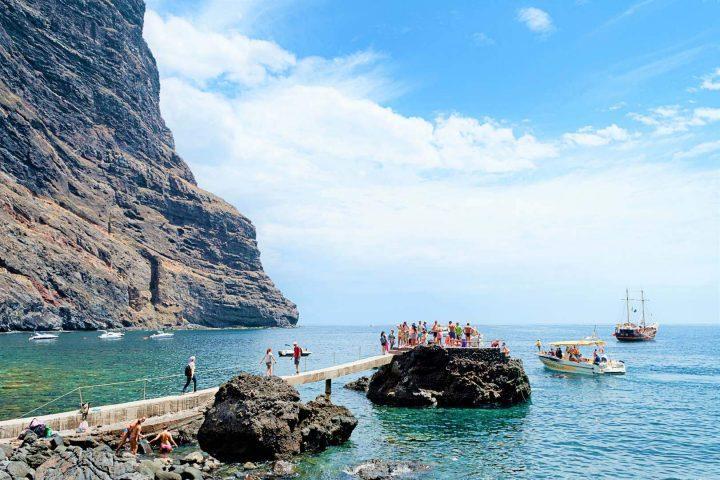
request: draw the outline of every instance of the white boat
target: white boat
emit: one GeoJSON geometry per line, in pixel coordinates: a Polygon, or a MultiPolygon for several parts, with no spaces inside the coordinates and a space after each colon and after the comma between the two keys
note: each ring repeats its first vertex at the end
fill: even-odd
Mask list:
{"type": "Polygon", "coordinates": [[[36,332],[28,339],[31,340],[53,340],[57,339],[59,335],[57,334],[50,333],[44,332],[36,332]]]}
{"type": "Polygon", "coordinates": [[[101,330],[102,333],[100,334],[98,338],[103,339],[120,339],[124,337],[124,333],[122,332],[110,331],[101,330]]]}
{"type": "Polygon", "coordinates": [[[154,339],[161,339],[170,338],[174,336],[174,333],[166,332],[158,330],[155,334],[150,335],[149,338],[154,339]]]}
{"type": "MultiPolygon", "coordinates": [[[[293,350],[291,349],[287,349],[285,350],[280,350],[277,354],[281,357],[293,357],[293,350]]],[[[308,350],[301,350],[301,355],[302,357],[306,357],[312,354],[312,352],[308,350]]]]}
{"type": "Polygon", "coordinates": [[[562,352],[563,347],[574,349],[578,349],[581,347],[604,347],[606,343],[602,340],[595,337],[589,337],[582,340],[559,341],[550,343],[551,349],[546,352],[538,352],[538,356],[540,360],[548,369],[565,373],[572,373],[589,375],[610,374],[626,374],[626,368],[624,362],[618,360],[608,359],[603,352],[598,354],[598,359],[594,361],[592,356],[588,358],[582,355],[570,355],[566,352],[562,352]],[[552,347],[561,348],[561,357],[558,357],[552,347]]]}

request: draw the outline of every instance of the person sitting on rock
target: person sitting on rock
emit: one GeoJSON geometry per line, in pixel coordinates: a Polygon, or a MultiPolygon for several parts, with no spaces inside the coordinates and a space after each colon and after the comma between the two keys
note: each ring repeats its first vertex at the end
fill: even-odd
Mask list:
{"type": "Polygon", "coordinates": [[[129,441],[131,452],[134,456],[137,454],[139,440],[145,437],[141,434],[142,428],[142,423],[146,422],[146,417],[142,417],[129,424],[127,428],[123,430],[118,447],[115,449],[117,454],[127,441],[129,441]]]}
{"type": "Polygon", "coordinates": [[[149,441],[150,445],[155,443],[159,443],[159,452],[164,455],[171,453],[173,449],[173,446],[177,447],[178,446],[170,433],[166,428],[166,426],[163,426],[163,430],[159,433],[153,439],[149,441]]]}

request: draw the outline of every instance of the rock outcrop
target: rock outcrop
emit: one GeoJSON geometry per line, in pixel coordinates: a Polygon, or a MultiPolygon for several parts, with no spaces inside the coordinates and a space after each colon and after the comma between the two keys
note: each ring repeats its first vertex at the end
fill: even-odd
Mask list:
{"type": "Polygon", "coordinates": [[[204,421],[197,436],[201,448],[222,461],[241,462],[283,459],[302,452],[316,452],[347,441],[358,421],[347,408],[335,405],[323,397],[319,397],[314,401],[302,404],[297,390],[278,377],[264,377],[243,373],[221,386],[215,397],[213,406],[206,412],[204,421]]]}
{"type": "Polygon", "coordinates": [[[344,388],[347,389],[362,392],[367,392],[369,384],[370,379],[366,376],[362,376],[357,379],[349,382],[344,385],[344,388]]]}
{"type": "Polygon", "coordinates": [[[531,390],[528,378],[524,371],[521,360],[506,358],[498,349],[447,349],[436,346],[421,346],[400,355],[396,355],[390,364],[382,366],[370,379],[367,396],[375,404],[406,407],[507,407],[530,399],[531,390]]]}
{"type": "Polygon", "coordinates": [[[209,326],[291,326],[298,321],[297,307],[284,298],[262,269],[253,225],[229,204],[198,187],[188,166],[175,152],[173,139],[160,114],[158,72],[152,55],[142,37],[144,6],[142,0],[0,0],[0,331],[31,329],[85,329],[127,326],[152,326],[194,323],[209,326]]]}

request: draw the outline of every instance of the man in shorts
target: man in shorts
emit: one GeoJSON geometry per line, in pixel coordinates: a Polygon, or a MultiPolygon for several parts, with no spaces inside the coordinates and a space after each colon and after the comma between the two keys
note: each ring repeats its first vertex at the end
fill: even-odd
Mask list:
{"type": "Polygon", "coordinates": [[[301,373],[300,372],[300,359],[302,355],[302,350],[299,346],[297,342],[295,342],[297,341],[293,342],[293,357],[296,373],[297,374],[301,373]]]}

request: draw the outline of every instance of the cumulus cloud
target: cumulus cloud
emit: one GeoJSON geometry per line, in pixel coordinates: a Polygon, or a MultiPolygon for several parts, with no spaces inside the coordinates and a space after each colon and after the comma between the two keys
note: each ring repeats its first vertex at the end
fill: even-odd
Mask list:
{"type": "Polygon", "coordinates": [[[517,15],[517,20],[525,24],[527,28],[536,33],[543,34],[548,34],[555,30],[551,16],[544,10],[534,7],[526,7],[518,10],[517,15]]]}
{"type": "Polygon", "coordinates": [[[714,91],[720,91],[720,66],[714,70],[714,71],[707,75],[702,78],[702,82],[700,88],[707,90],[714,91]]]}
{"type": "MultiPolygon", "coordinates": [[[[432,118],[410,117],[383,105],[383,100],[403,89],[385,74],[382,55],[370,51],[337,58],[298,57],[272,42],[261,43],[233,32],[205,31],[184,19],[163,18],[149,11],[145,35],[158,61],[162,75],[161,104],[164,117],[174,133],[178,150],[190,164],[200,185],[228,199],[256,223],[265,263],[272,272],[298,276],[299,283],[307,281],[306,271],[329,276],[335,267],[345,270],[332,283],[381,275],[395,278],[397,287],[428,293],[448,284],[454,290],[482,283],[523,282],[574,282],[584,279],[613,281],[641,276],[651,282],[706,284],[718,276],[717,266],[706,259],[715,249],[718,235],[717,217],[712,215],[716,184],[713,176],[656,161],[647,165],[635,160],[663,152],[652,145],[632,146],[637,135],[614,123],[604,127],[587,126],[549,140],[505,121],[446,112],[432,118]],[[229,61],[199,45],[189,46],[183,42],[195,35],[208,35],[237,61],[229,61]],[[216,86],[221,79],[233,82],[232,92],[216,86]],[[621,158],[614,144],[630,145],[621,158]],[[557,164],[572,167],[557,171],[557,164]]],[[[647,130],[707,125],[720,118],[718,109],[668,106],[632,115],[647,130]]]]}

